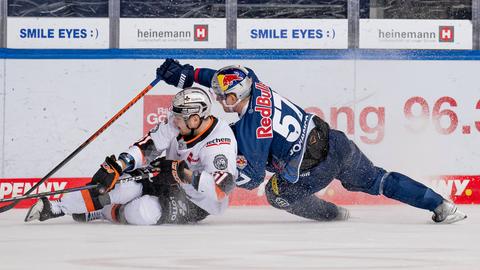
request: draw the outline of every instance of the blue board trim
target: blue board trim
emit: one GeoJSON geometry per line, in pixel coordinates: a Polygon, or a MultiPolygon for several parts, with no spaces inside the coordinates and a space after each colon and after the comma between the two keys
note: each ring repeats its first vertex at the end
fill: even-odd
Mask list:
{"type": "Polygon", "coordinates": [[[480,50],[376,50],[358,49],[336,50],[241,50],[219,49],[90,49],[73,49],[69,50],[65,49],[0,49],[0,58],[7,59],[164,59],[169,57],[179,59],[238,59],[261,60],[374,60],[480,60],[480,50]]]}

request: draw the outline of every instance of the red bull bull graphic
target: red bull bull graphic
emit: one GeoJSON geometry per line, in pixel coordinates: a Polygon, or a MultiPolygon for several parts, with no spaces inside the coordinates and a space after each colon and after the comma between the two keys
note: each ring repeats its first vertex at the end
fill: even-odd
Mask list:
{"type": "Polygon", "coordinates": [[[232,85],[236,84],[236,82],[239,82],[243,80],[243,77],[237,72],[236,72],[232,74],[220,74],[218,75],[218,79],[220,86],[221,90],[224,91],[228,90],[232,85]]]}

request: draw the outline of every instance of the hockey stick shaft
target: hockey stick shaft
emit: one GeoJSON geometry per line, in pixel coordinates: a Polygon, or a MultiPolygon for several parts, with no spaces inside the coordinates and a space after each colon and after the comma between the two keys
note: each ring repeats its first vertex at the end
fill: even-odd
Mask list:
{"type": "MultiPolygon", "coordinates": [[[[94,185],[90,185],[73,188],[41,193],[24,195],[16,197],[5,199],[0,199],[0,203],[7,202],[15,201],[19,201],[27,199],[37,198],[47,196],[69,193],[73,192],[78,191],[93,189],[100,186],[96,184],[94,185]]],[[[117,181],[116,185],[125,183],[133,181],[140,181],[146,179],[150,179],[156,176],[160,172],[149,172],[151,173],[146,173],[138,176],[123,178],[117,181]]]]}
{"type": "MultiPolygon", "coordinates": [[[[98,130],[76,149],[62,161],[42,178],[39,182],[30,188],[24,195],[28,195],[36,189],[43,183],[48,180],[51,176],[66,164],[74,157],[93,141],[110,126],[122,115],[139,100],[159,82],[161,78],[157,78],[153,81],[119,111],[107,122],[98,130]]],[[[18,204],[19,200],[17,200],[10,204],[0,207],[0,214],[11,209],[18,204]]]]}

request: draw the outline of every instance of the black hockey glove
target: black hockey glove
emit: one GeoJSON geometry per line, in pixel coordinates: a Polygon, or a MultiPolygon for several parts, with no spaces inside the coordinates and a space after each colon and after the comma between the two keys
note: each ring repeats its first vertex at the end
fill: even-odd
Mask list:
{"type": "Polygon", "coordinates": [[[187,65],[182,65],[176,60],[169,58],[156,70],[157,78],[161,78],[163,80],[168,84],[184,89],[184,88],[192,86],[194,79],[194,70],[193,66],[186,64],[187,65]]]}
{"type": "Polygon", "coordinates": [[[168,160],[164,158],[159,158],[161,159],[156,159],[150,163],[151,167],[160,169],[160,173],[155,177],[152,180],[154,184],[166,184],[170,185],[175,184],[188,183],[185,176],[184,169],[188,169],[186,162],[182,160],[168,160]]]}
{"type": "Polygon", "coordinates": [[[96,172],[92,178],[91,184],[98,184],[97,192],[101,194],[105,193],[113,189],[120,176],[122,173],[122,168],[117,164],[116,159],[114,155],[109,157],[107,156],[104,163],[101,164],[100,169],[96,172]]]}

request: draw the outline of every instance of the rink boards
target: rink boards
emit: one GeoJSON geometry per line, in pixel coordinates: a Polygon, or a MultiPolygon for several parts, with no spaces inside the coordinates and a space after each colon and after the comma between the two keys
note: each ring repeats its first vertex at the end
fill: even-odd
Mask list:
{"type": "MultiPolygon", "coordinates": [[[[332,127],[342,130],[379,166],[410,175],[460,203],[479,203],[479,186],[480,91],[478,76],[480,53],[475,51],[440,51],[302,50],[116,50],[11,50],[0,50],[1,61],[0,70],[0,123],[2,128],[0,150],[0,199],[21,195],[73,151],[154,79],[156,69],[166,57],[173,57],[197,67],[219,68],[231,64],[242,64],[253,69],[261,80],[278,92],[326,120],[332,127]]],[[[176,88],[160,83],[134,106],[64,167],[41,189],[51,190],[83,185],[96,170],[106,155],[120,153],[165,116],[171,96],[177,92],[176,88]]],[[[318,195],[343,204],[391,204],[388,199],[347,192],[336,181],[318,195]]],[[[266,203],[261,190],[250,192],[239,190],[232,196],[232,205],[261,205],[266,203]]],[[[213,113],[230,121],[236,121],[235,116],[224,114],[217,105],[213,113]]]]}

